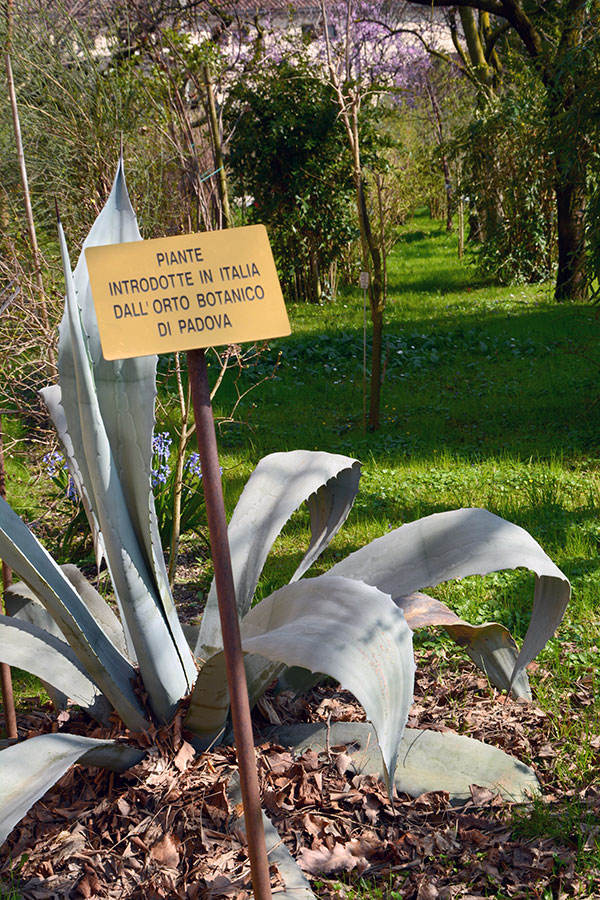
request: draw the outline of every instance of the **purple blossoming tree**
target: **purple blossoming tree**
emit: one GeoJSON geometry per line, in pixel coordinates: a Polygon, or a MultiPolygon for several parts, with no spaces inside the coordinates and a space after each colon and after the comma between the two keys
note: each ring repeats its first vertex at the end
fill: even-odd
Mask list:
{"type": "Polygon", "coordinates": [[[381,229],[373,227],[362,155],[361,106],[370,103],[409,103],[420,88],[429,62],[422,49],[410,43],[387,17],[395,15],[393,7],[382,10],[381,5],[365,0],[350,0],[331,6],[320,0],[323,26],[321,55],[324,75],[333,86],[351,153],[363,266],[370,275],[368,291],[373,332],[369,410],[368,421],[370,429],[379,428],[383,331],[383,318],[386,296],[386,248],[381,229]]]}

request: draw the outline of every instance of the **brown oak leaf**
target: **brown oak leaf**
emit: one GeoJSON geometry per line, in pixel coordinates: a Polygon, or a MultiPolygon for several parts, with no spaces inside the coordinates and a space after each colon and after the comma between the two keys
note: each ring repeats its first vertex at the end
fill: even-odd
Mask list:
{"type": "Polygon", "coordinates": [[[160,865],[172,868],[178,868],[180,857],[180,851],[181,841],[174,835],[170,834],[166,834],[161,838],[150,846],[150,855],[152,859],[160,865]]]}

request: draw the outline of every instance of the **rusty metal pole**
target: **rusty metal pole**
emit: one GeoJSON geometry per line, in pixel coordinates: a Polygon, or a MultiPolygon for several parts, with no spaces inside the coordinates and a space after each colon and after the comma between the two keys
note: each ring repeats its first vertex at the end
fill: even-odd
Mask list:
{"type": "MultiPolygon", "coordinates": [[[[6,733],[7,739],[17,739],[18,737],[11,671],[10,667],[5,663],[0,663],[0,682],[6,733]]],[[[0,497],[6,499],[6,488],[1,411],[0,414],[0,497]]],[[[2,560],[2,582],[4,591],[11,585],[12,581],[11,569],[2,560]]],[[[0,610],[4,611],[4,604],[2,603],[0,610]]]]}
{"type": "Polygon", "coordinates": [[[214,423],[204,348],[187,351],[188,372],[191,388],[202,477],[224,648],[236,751],[237,755],[254,894],[255,900],[271,900],[270,877],[260,802],[258,779],[246,680],[229,547],[214,423]]]}

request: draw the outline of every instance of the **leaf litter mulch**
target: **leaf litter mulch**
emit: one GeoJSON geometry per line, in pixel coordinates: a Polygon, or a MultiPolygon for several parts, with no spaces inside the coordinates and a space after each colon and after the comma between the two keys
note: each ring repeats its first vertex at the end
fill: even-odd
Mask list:
{"type": "MultiPolygon", "coordinates": [[[[545,835],[521,837],[509,804],[490,791],[473,785],[471,802],[454,808],[444,792],[427,793],[416,799],[400,794],[391,805],[383,784],[372,776],[353,774],[344,746],[333,746],[320,755],[311,750],[296,759],[288,749],[258,739],[257,755],[264,807],[319,898],[334,900],[354,896],[350,885],[361,877],[379,888],[379,896],[423,900],[475,900],[479,898],[600,898],[600,871],[592,866],[581,872],[581,854],[600,845],[600,788],[593,784],[577,791],[560,791],[554,771],[560,748],[551,744],[552,717],[533,704],[501,698],[466,660],[452,670],[440,672],[440,657],[421,650],[410,727],[458,730],[497,746],[520,759],[532,761],[544,790],[548,811],[576,801],[583,815],[566,819],[560,842],[545,835]]],[[[236,765],[233,750],[220,747],[197,758],[187,742],[181,713],[170,728],[137,738],[149,755],[122,776],[82,766],[72,767],[15,828],[0,853],[0,882],[14,885],[23,900],[51,898],[199,898],[249,898],[251,889],[245,834],[240,825],[241,806],[231,807],[227,785],[236,765]]],[[[360,720],[364,715],[352,696],[334,686],[324,686],[299,701],[286,694],[268,698],[254,717],[258,728],[278,722],[360,720]]],[[[22,736],[63,729],[105,738],[108,729],[90,731],[89,720],[74,712],[57,714],[46,708],[20,717],[22,736]]],[[[574,686],[582,707],[596,701],[585,683],[574,686]]],[[[600,760],[600,735],[589,735],[597,773],[600,760]]],[[[283,888],[276,866],[272,866],[273,897],[283,888]]]]}

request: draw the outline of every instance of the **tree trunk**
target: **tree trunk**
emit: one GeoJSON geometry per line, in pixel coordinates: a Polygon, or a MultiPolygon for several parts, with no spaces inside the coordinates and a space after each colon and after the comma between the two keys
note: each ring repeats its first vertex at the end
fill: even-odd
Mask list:
{"type": "Polygon", "coordinates": [[[311,250],[309,254],[310,264],[310,270],[311,276],[310,280],[311,286],[310,290],[311,296],[311,301],[315,303],[320,303],[322,299],[322,289],[319,266],[318,255],[315,250],[311,250]]]}
{"type": "MultiPolygon", "coordinates": [[[[370,273],[369,296],[373,326],[373,339],[369,423],[369,429],[374,430],[379,427],[380,413],[380,400],[382,375],[381,368],[382,356],[381,352],[385,291],[382,260],[382,256],[385,252],[385,246],[380,247],[373,233],[366,201],[361,161],[358,116],[361,98],[360,93],[353,89],[345,95],[339,75],[334,66],[328,36],[327,14],[325,0],[321,0],[321,9],[324,25],[328,64],[332,84],[337,95],[341,117],[345,127],[352,156],[353,177],[356,193],[357,210],[364,269],[370,273]]],[[[348,0],[346,44],[346,80],[350,81],[349,74],[349,52],[348,33],[350,25],[351,6],[348,0]]]]}
{"type": "Polygon", "coordinates": [[[369,286],[369,295],[371,315],[373,327],[373,340],[371,360],[370,400],[368,423],[370,430],[378,430],[380,423],[380,409],[383,314],[385,299],[381,253],[373,235],[367,207],[363,181],[359,170],[355,175],[359,223],[365,268],[369,270],[369,261],[372,274],[369,286]]]}
{"type": "Polygon", "coordinates": [[[356,105],[352,108],[352,122],[350,126],[350,142],[353,154],[353,172],[356,191],[357,209],[364,267],[372,273],[368,290],[373,328],[373,342],[371,364],[370,401],[368,423],[370,430],[377,430],[380,424],[381,356],[383,321],[383,313],[385,302],[385,295],[383,279],[382,252],[373,234],[366,200],[360,155],[358,128],[358,109],[356,105]]]}
{"type": "Polygon", "coordinates": [[[555,189],[557,205],[558,255],[558,266],[555,290],[555,299],[560,302],[567,301],[585,301],[589,295],[585,267],[586,256],[585,249],[585,183],[583,179],[577,182],[573,178],[568,182],[557,183],[555,189]]]}
{"type": "Polygon", "coordinates": [[[586,272],[585,219],[586,199],[586,175],[589,153],[586,139],[579,140],[576,132],[569,142],[565,133],[563,122],[581,88],[577,68],[564,70],[568,55],[582,44],[585,26],[588,16],[587,5],[576,0],[570,0],[571,11],[567,14],[555,58],[552,65],[547,66],[542,75],[548,96],[550,135],[554,135],[555,170],[556,174],[555,191],[557,205],[558,265],[555,292],[555,301],[585,301],[588,296],[586,272]]]}
{"type": "Polygon", "coordinates": [[[378,430],[380,423],[380,411],[382,359],[383,331],[383,304],[376,305],[372,304],[371,308],[372,328],[373,328],[371,362],[372,370],[370,384],[369,416],[368,421],[370,430],[378,430]]]}
{"type": "Polygon", "coordinates": [[[224,164],[222,149],[221,134],[217,111],[212,78],[209,66],[205,64],[203,68],[204,85],[205,85],[208,115],[213,143],[213,152],[219,190],[224,228],[233,228],[233,223],[229,201],[227,179],[224,164]]]}
{"type": "MultiPolygon", "coordinates": [[[[442,150],[441,153],[441,162],[444,180],[446,196],[446,231],[450,233],[453,229],[452,212],[452,186],[448,161],[446,153],[442,150]]],[[[427,75],[425,82],[434,117],[435,125],[439,148],[442,149],[444,142],[444,137],[443,122],[440,108],[432,83],[427,75]]]]}

